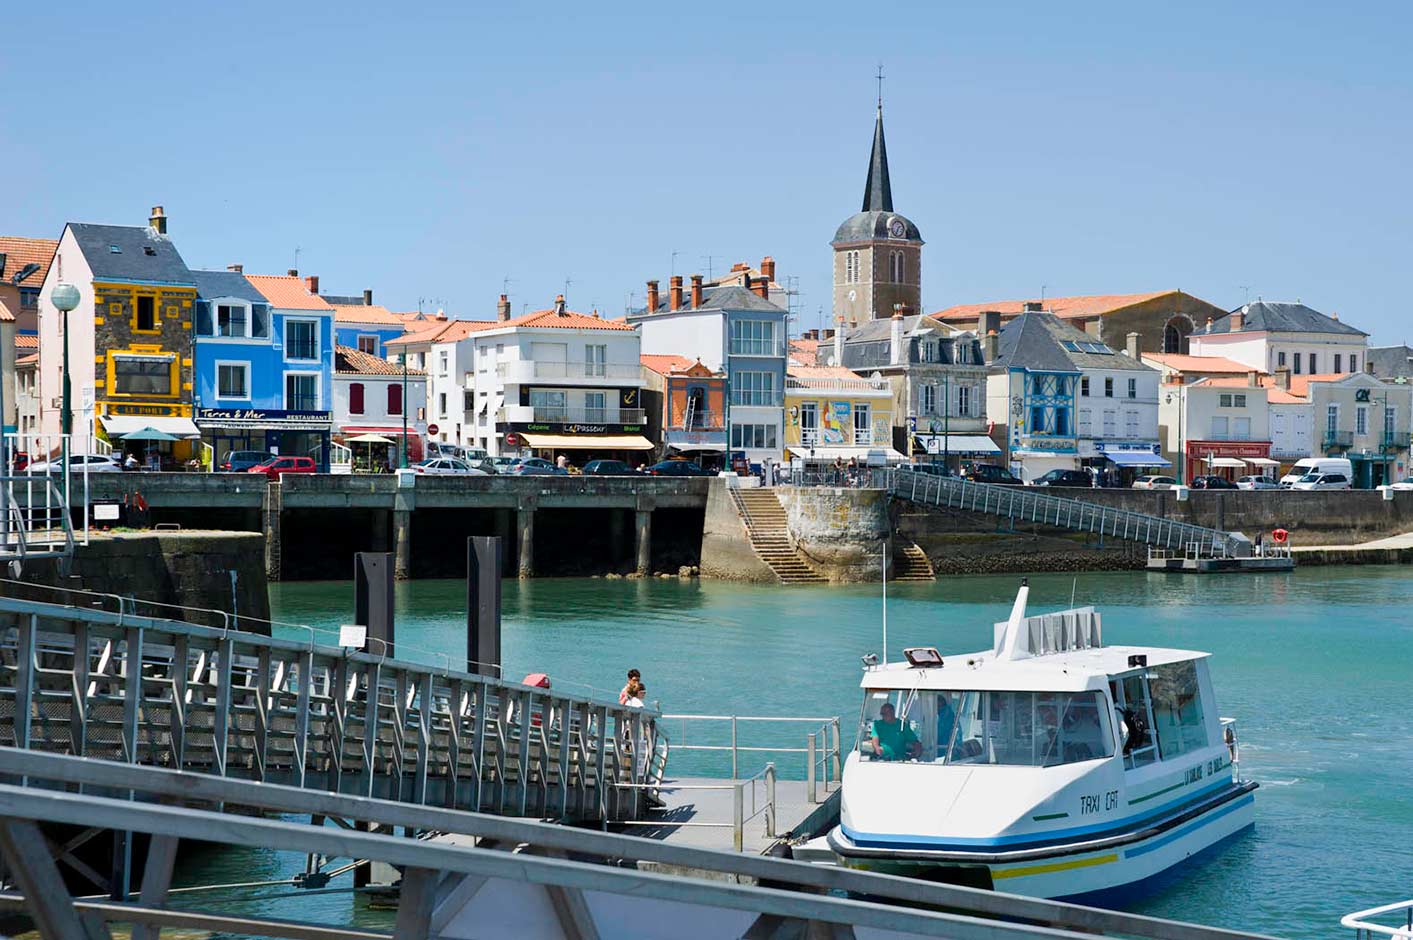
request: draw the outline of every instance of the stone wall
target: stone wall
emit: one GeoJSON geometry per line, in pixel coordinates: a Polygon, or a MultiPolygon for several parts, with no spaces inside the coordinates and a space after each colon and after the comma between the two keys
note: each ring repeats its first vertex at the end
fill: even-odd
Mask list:
{"type": "MultiPolygon", "coordinates": [[[[258,533],[164,531],[94,535],[88,546],[77,546],[68,577],[61,577],[56,563],[47,559],[26,563],[21,580],[40,585],[116,595],[137,600],[138,614],[186,620],[213,626],[223,626],[225,619],[208,611],[232,611],[233,599],[244,630],[268,634],[270,612],[264,563],[264,537],[258,533]],[[180,610],[157,605],[175,605],[180,610]],[[234,587],[230,576],[236,574],[234,587]]],[[[54,591],[38,590],[28,593],[35,600],[55,600],[54,591]]],[[[5,585],[7,593],[24,593],[18,585],[5,585]]],[[[80,603],[76,594],[70,602],[80,603]]]]}
{"type": "Polygon", "coordinates": [[[701,543],[700,572],[703,577],[721,579],[775,584],[778,580],[774,573],[754,551],[744,524],[727,489],[727,480],[719,477],[709,480],[701,543]]]}
{"type": "Polygon", "coordinates": [[[787,514],[789,527],[800,552],[808,557],[814,568],[833,582],[880,581],[884,555],[892,529],[888,497],[882,490],[821,487],[781,487],[776,492],[787,514]]]}

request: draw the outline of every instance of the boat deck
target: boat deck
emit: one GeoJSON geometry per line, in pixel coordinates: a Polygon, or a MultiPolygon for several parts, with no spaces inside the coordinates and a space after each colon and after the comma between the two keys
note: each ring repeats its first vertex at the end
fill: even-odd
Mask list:
{"type": "MultiPolygon", "coordinates": [[[[686,847],[733,851],[733,788],[727,779],[693,778],[666,779],[659,793],[665,805],[649,814],[649,818],[626,828],[625,833],[686,847]]],[[[776,806],[775,836],[767,835],[764,789],[757,783],[754,805],[749,785],[743,791],[742,853],[762,854],[787,837],[806,838],[821,834],[838,822],[838,788],[826,793],[823,784],[818,787],[818,802],[809,801],[805,780],[780,780],[775,784],[776,806]]]]}

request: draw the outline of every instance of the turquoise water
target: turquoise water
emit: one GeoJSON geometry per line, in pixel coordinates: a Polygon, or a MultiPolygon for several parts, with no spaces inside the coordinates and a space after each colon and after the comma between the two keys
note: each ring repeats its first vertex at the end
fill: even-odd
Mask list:
{"type": "MultiPolygon", "coordinates": [[[[1309,568],[1291,575],[1167,576],[1127,573],[1031,577],[1031,612],[1089,602],[1101,607],[1108,642],[1193,648],[1213,652],[1212,670],[1221,713],[1239,718],[1244,774],[1259,781],[1256,828],[1168,889],[1131,905],[1134,911],[1293,937],[1331,936],[1342,913],[1408,896],[1406,846],[1413,844],[1409,781],[1413,776],[1413,711],[1407,704],[1413,648],[1413,571],[1400,568],[1309,568]]],[[[844,588],[749,586],[711,582],[583,580],[505,582],[503,644],[507,676],[546,671],[563,690],[576,690],[570,679],[614,695],[629,665],[642,670],[649,694],[665,711],[770,715],[843,715],[846,740],[858,707],[859,655],[881,649],[879,585],[844,588]]],[[[1000,575],[890,586],[889,642],[895,658],[904,645],[936,645],[946,654],[988,647],[993,623],[1007,615],[1019,578],[1000,575]]],[[[460,581],[420,581],[400,585],[397,605],[399,656],[440,664],[451,651],[464,650],[464,587],[460,581]]],[[[350,617],[352,586],[344,583],[283,583],[270,588],[275,618],[334,629],[350,617]]],[[[329,922],[354,921],[388,925],[392,919],[341,894],[232,903],[232,909],[329,922]]],[[[302,867],[302,860],[255,853],[204,856],[186,869],[188,881],[247,881],[278,877],[302,867]]],[[[724,764],[677,751],[672,770],[724,773],[724,764]]],[[[799,732],[770,740],[796,744],[799,732]]],[[[791,757],[780,756],[782,772],[791,773],[791,757]]]]}

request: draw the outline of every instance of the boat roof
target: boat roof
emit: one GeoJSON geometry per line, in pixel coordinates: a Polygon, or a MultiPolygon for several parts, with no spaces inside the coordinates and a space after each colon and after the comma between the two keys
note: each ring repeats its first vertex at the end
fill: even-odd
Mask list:
{"type": "Polygon", "coordinates": [[[1146,655],[1148,667],[1205,658],[1211,654],[1192,650],[1131,646],[1105,646],[1034,655],[1018,659],[1007,659],[993,651],[946,655],[941,667],[914,667],[904,660],[866,668],[860,686],[867,690],[913,690],[1081,691],[1103,689],[1111,676],[1139,671],[1141,667],[1129,665],[1129,656],[1146,655]]]}

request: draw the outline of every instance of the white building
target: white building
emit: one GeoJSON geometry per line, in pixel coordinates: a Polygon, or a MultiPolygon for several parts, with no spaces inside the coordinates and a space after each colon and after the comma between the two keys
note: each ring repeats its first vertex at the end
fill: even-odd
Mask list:
{"type": "MultiPolygon", "coordinates": [[[[405,376],[401,365],[351,347],[336,346],[333,381],[333,419],[335,440],[347,447],[349,438],[367,435],[378,435],[399,443],[406,428],[409,462],[423,457],[423,439],[427,427],[426,414],[427,377],[421,370],[409,369],[405,376]]],[[[364,447],[355,454],[360,458],[370,452],[364,447]]],[[[398,447],[388,448],[396,456],[398,447]]]]}
{"type": "Polygon", "coordinates": [[[1265,388],[1257,371],[1241,377],[1198,378],[1189,382],[1180,372],[1161,388],[1159,415],[1164,453],[1176,468],[1175,473],[1183,483],[1198,475],[1215,475],[1233,479],[1246,475],[1263,474],[1275,477],[1280,462],[1271,457],[1269,397],[1280,390],[1265,388]]]}
{"type": "Polygon", "coordinates": [[[1294,376],[1357,373],[1364,367],[1368,334],[1302,304],[1256,301],[1208,324],[1206,329],[1190,336],[1190,351],[1193,356],[1220,356],[1240,362],[1255,370],[1268,373],[1288,368],[1294,376]]]}

